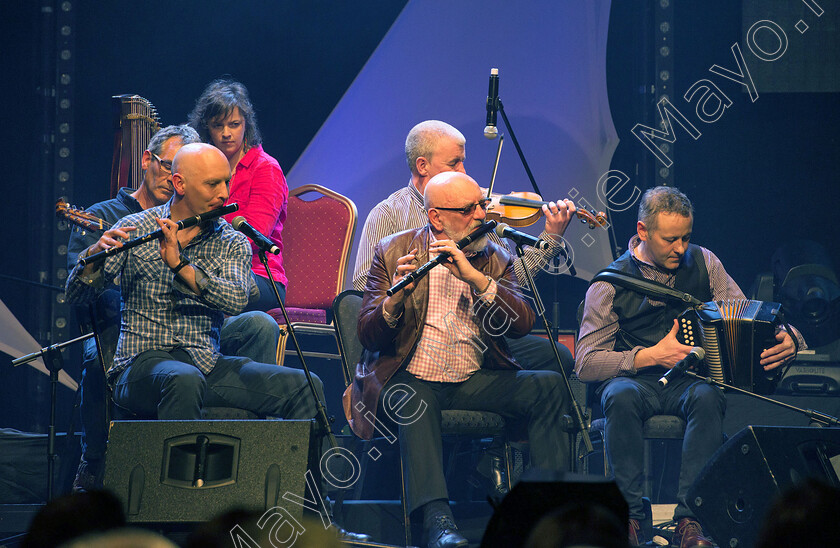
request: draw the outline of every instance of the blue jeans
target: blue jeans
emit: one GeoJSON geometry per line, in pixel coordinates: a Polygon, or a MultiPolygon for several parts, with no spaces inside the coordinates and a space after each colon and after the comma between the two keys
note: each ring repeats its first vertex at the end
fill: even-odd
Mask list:
{"type": "MultiPolygon", "coordinates": [[[[105,453],[107,438],[106,409],[106,383],[104,371],[99,361],[94,340],[89,338],[84,344],[82,369],[80,411],[82,456],[85,461],[101,460],[105,453]]],[[[276,363],[276,351],[279,335],[279,328],[274,320],[268,315],[262,312],[247,312],[226,319],[222,326],[220,349],[224,355],[246,357],[260,363],[276,363]]]]}
{"type": "MultiPolygon", "coordinates": [[[[256,311],[265,311],[278,308],[277,298],[271,285],[271,282],[268,278],[255,274],[253,276],[260,293],[259,299],[248,304],[245,309],[245,312],[256,311]]],[[[283,284],[275,280],[276,286],[281,299],[285,303],[286,288],[283,284]]]]}
{"type": "MultiPolygon", "coordinates": [[[[162,420],[196,420],[201,418],[201,409],[206,406],[222,406],[246,409],[256,414],[291,419],[312,419],[316,413],[316,404],[303,372],[296,369],[252,361],[248,358],[221,356],[211,371],[206,375],[195,366],[185,350],[178,348],[170,351],[154,350],[143,352],[118,376],[114,391],[114,400],[120,406],[140,415],[154,416],[162,420]]],[[[312,375],[319,398],[323,399],[323,387],[319,377],[312,375]]]]}
{"type": "Polygon", "coordinates": [[[280,330],[275,320],[265,312],[257,311],[251,311],[226,318],[222,326],[220,334],[220,352],[224,355],[246,357],[256,362],[274,364],[276,360],[277,346],[280,334],[280,330]]]}
{"type": "Polygon", "coordinates": [[[674,515],[675,519],[694,516],[684,502],[687,491],[705,464],[723,442],[722,425],[726,404],[724,395],[720,390],[706,383],[684,376],[662,388],[658,383],[658,375],[642,375],[631,377],[618,377],[606,382],[601,388],[601,401],[606,420],[605,435],[607,457],[614,473],[616,483],[628,503],[630,519],[642,519],[644,515],[642,502],[643,488],[643,454],[644,450],[643,423],[649,417],[659,414],[677,415],[684,418],[687,424],[682,446],[681,466],[677,492],[678,503],[674,515]]]}

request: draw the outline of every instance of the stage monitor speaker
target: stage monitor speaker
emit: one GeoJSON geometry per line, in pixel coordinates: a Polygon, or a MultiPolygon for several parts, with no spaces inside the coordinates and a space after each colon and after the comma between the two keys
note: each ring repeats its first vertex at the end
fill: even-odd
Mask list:
{"type": "Polygon", "coordinates": [[[729,439],[711,458],[687,493],[687,504],[693,511],[707,533],[711,535],[719,546],[750,547],[754,545],[766,512],[777,495],[786,488],[809,476],[840,488],[840,428],[747,426],[729,439]]]}
{"type": "Polygon", "coordinates": [[[545,514],[572,504],[596,504],[607,509],[615,517],[622,532],[622,539],[626,541],[627,536],[628,508],[627,504],[614,482],[602,477],[567,473],[537,472],[525,472],[522,478],[504,498],[496,508],[487,526],[481,544],[481,548],[510,548],[524,545],[532,529],[545,514]]]}
{"type": "Polygon", "coordinates": [[[305,473],[311,469],[315,478],[319,478],[316,443],[311,443],[312,421],[298,420],[226,420],[222,421],[112,421],[105,463],[104,485],[121,497],[129,522],[189,522],[206,521],[227,510],[236,507],[259,511],[281,506],[299,521],[304,507],[282,500],[287,492],[301,497],[307,495],[305,473]]]}
{"type": "Polygon", "coordinates": [[[776,394],[806,395],[817,396],[837,396],[840,392],[840,363],[833,362],[813,362],[797,359],[785,370],[776,390],[776,394]]]}

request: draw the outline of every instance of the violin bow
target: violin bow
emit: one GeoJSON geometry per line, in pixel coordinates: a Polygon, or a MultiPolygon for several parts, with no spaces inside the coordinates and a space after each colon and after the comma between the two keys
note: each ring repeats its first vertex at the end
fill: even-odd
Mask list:
{"type": "Polygon", "coordinates": [[[499,134],[499,140],[496,155],[492,173],[489,185],[487,197],[489,200],[492,196],[492,192],[497,174],[503,142],[504,142],[504,134],[499,134]]]}

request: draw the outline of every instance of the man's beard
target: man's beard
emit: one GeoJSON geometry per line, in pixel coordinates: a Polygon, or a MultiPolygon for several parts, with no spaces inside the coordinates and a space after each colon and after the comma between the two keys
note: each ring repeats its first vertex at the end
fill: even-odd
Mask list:
{"type": "Polygon", "coordinates": [[[489,239],[486,233],[477,239],[466,246],[462,250],[463,252],[468,254],[471,253],[478,253],[484,251],[488,245],[489,239]]]}
{"type": "MultiPolygon", "coordinates": [[[[488,236],[486,232],[461,250],[465,253],[477,253],[485,250],[488,244],[488,236]]],[[[443,229],[445,236],[457,244],[460,240],[464,238],[474,231],[479,225],[472,227],[461,233],[453,232],[449,227],[444,224],[443,229]]]]}

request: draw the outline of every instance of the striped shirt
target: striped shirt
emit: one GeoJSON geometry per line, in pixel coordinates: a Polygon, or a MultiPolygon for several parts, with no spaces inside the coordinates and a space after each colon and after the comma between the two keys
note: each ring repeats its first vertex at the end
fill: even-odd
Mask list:
{"type": "MultiPolygon", "coordinates": [[[[406,230],[420,228],[427,224],[428,218],[424,205],[423,197],[410,180],[408,185],[393,193],[374,207],[368,215],[361,234],[353,276],[353,285],[356,290],[364,291],[373,256],[374,246],[384,237],[406,230]]],[[[539,237],[548,243],[548,248],[542,251],[529,247],[525,249],[524,258],[528,269],[534,276],[560,253],[563,245],[544,231],[539,237]]],[[[514,261],[514,267],[519,284],[524,288],[529,287],[520,261],[514,261]]],[[[495,232],[490,232],[487,237],[505,249],[510,249],[495,232]]]]}
{"type": "MultiPolygon", "coordinates": [[[[605,380],[618,376],[631,376],[636,374],[635,356],[643,347],[635,347],[624,352],[613,351],[619,326],[619,319],[613,308],[613,302],[615,295],[615,286],[607,282],[595,282],[588,288],[576,349],[575,371],[580,380],[586,382],[605,380]]],[[[720,260],[708,249],[698,246],[702,252],[709,277],[712,300],[745,299],[743,292],[725,270],[720,260]]],[[[630,255],[640,270],[644,278],[661,283],[673,288],[676,280],[676,272],[660,268],[653,264],[642,261],[634,253],[630,255]]],[[[637,234],[629,240],[628,249],[634,250],[641,242],[637,234]]],[[[806,348],[805,342],[797,331],[795,334],[802,349],[806,348]]],[[[653,306],[664,306],[664,302],[650,301],[653,306]]]]}
{"type": "MultiPolygon", "coordinates": [[[[99,288],[121,276],[121,330],[113,365],[107,373],[112,382],[140,353],[150,350],[171,350],[177,347],[184,349],[203,373],[210,373],[220,355],[219,346],[220,330],[225,314],[239,314],[246,305],[252,280],[250,275],[251,249],[246,236],[234,230],[224,219],[217,219],[202,230],[182,251],[195,269],[200,294],[196,294],[174,274],[161,258],[159,240],[153,240],[112,256],[97,264],[92,274],[85,276],[81,265],[75,266],[67,280],[67,299],[73,303],[94,300],[99,288]]],[[[170,218],[170,202],[123,218],[114,226],[136,226],[138,234],[147,234],[159,228],[154,218],[170,218]]]]}

